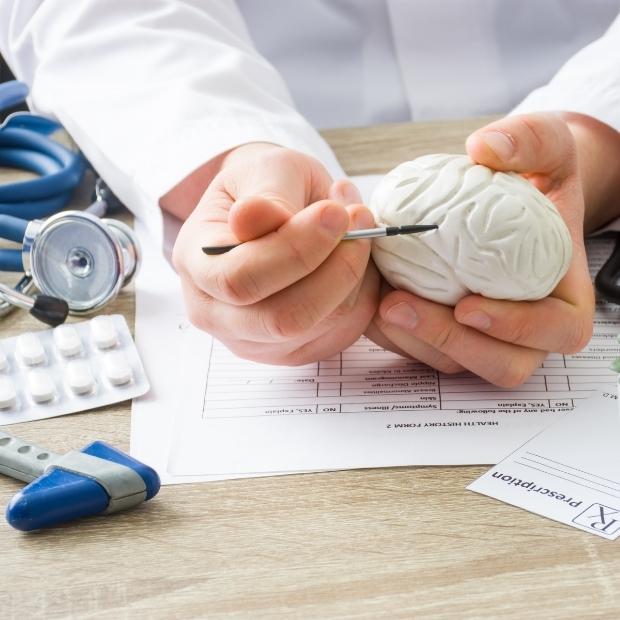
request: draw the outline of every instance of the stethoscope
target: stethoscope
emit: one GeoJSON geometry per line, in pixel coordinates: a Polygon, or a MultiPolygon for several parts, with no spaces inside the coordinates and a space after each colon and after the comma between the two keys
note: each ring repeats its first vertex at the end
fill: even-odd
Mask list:
{"type": "MultiPolygon", "coordinates": [[[[82,179],[86,166],[83,156],[51,140],[51,134],[62,128],[57,122],[28,113],[13,113],[0,127],[0,165],[28,170],[38,175],[35,179],[0,185],[0,237],[21,244],[21,249],[0,249],[0,271],[25,272],[15,288],[0,283],[0,316],[4,316],[15,306],[25,308],[37,318],[51,325],[59,325],[70,314],[81,315],[96,311],[114,299],[122,288],[130,282],[139,268],[141,255],[138,243],[131,229],[121,221],[101,217],[115,198],[100,178],[95,185],[95,202],[85,211],[65,211],[58,213],[68,202],[74,189],[82,179]],[[40,295],[30,295],[29,291],[36,287],[40,295]]],[[[0,83],[0,112],[24,100],[28,92],[27,87],[19,82],[0,83]]]]}

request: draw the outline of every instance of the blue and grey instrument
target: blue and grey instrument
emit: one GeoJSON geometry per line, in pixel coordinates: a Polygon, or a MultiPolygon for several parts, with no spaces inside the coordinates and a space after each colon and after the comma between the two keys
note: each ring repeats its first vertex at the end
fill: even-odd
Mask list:
{"type": "Polygon", "coordinates": [[[25,442],[0,430],[0,472],[13,478],[30,483],[13,497],[6,509],[6,519],[14,528],[25,531],[35,530],[69,522],[79,518],[115,512],[133,507],[154,497],[160,489],[159,475],[151,468],[104,442],[98,441],[91,443],[80,451],[71,451],[63,456],[25,442]]]}

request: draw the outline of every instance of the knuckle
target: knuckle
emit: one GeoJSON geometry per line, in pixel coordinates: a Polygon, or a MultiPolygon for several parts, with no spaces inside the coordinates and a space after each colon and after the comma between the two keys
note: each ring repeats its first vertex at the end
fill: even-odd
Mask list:
{"type": "Polygon", "coordinates": [[[178,238],[173,247],[171,256],[171,260],[173,267],[178,274],[182,271],[183,267],[182,252],[181,247],[178,238]]]}
{"type": "Polygon", "coordinates": [[[530,344],[537,342],[537,327],[536,323],[526,318],[520,318],[512,323],[507,329],[507,342],[517,343],[530,344]]]}
{"type": "Polygon", "coordinates": [[[551,166],[557,168],[572,164],[576,156],[576,149],[573,136],[566,122],[554,114],[538,113],[515,117],[522,129],[519,133],[529,149],[545,162],[543,165],[551,166]]]}
{"type": "Polygon", "coordinates": [[[302,272],[308,274],[314,271],[315,267],[312,257],[313,252],[307,248],[300,247],[296,238],[288,240],[289,259],[298,265],[298,266],[302,272]]]}
{"type": "Polygon", "coordinates": [[[350,256],[348,253],[343,252],[340,258],[340,267],[344,273],[345,277],[349,281],[357,282],[361,281],[365,274],[367,266],[369,250],[369,248],[365,251],[366,253],[361,261],[359,255],[350,256]]]}
{"type": "Polygon", "coordinates": [[[203,331],[211,333],[212,324],[207,313],[202,305],[193,302],[186,305],[186,310],[187,318],[193,326],[203,331]]]}
{"type": "Polygon", "coordinates": [[[570,332],[563,346],[560,351],[561,353],[572,354],[580,352],[591,340],[593,331],[593,322],[590,320],[580,320],[575,323],[570,332]]]}
{"type": "Polygon", "coordinates": [[[310,351],[306,351],[305,346],[288,353],[283,353],[276,357],[276,361],[272,363],[280,365],[293,366],[301,366],[315,361],[315,357],[310,351]]]}
{"type": "Polygon", "coordinates": [[[292,339],[303,334],[320,322],[321,318],[316,306],[311,301],[307,301],[303,303],[299,303],[283,308],[279,308],[271,312],[260,314],[263,325],[263,329],[270,337],[277,341],[292,339]]]}
{"type": "Polygon", "coordinates": [[[522,385],[531,375],[535,368],[527,364],[518,356],[512,359],[507,359],[503,365],[498,367],[498,374],[490,378],[491,383],[500,387],[507,388],[513,388],[522,385]]]}
{"type": "Polygon", "coordinates": [[[257,354],[257,350],[253,347],[253,343],[249,343],[241,340],[226,339],[221,342],[237,357],[249,361],[259,362],[260,358],[257,354]]]}
{"type": "Polygon", "coordinates": [[[454,375],[463,372],[464,368],[458,363],[451,359],[445,359],[437,363],[436,369],[445,374],[454,375]]]}
{"type": "Polygon", "coordinates": [[[188,252],[187,244],[184,244],[182,239],[183,231],[183,227],[172,249],[171,258],[172,267],[181,278],[184,278],[194,280],[194,274],[192,268],[192,262],[188,252]]]}
{"type": "Polygon", "coordinates": [[[435,332],[430,340],[430,344],[442,352],[455,345],[458,338],[459,330],[452,325],[448,324],[435,332]]]}
{"type": "Polygon", "coordinates": [[[217,271],[213,277],[214,286],[218,297],[223,301],[235,305],[249,305],[261,299],[259,287],[257,283],[249,272],[238,269],[222,269],[217,271]]]}
{"type": "MultiPolygon", "coordinates": [[[[329,316],[329,320],[333,322],[338,322],[345,318],[349,316],[355,307],[357,301],[357,297],[350,295],[341,303],[333,310],[329,316]]],[[[366,311],[365,307],[363,310],[366,311]]]]}
{"type": "Polygon", "coordinates": [[[414,349],[412,357],[416,359],[421,357],[420,361],[444,374],[453,375],[464,371],[463,366],[450,357],[436,349],[429,351],[424,351],[424,355],[420,355],[421,351],[417,353],[414,349]]]}
{"type": "Polygon", "coordinates": [[[521,130],[519,133],[531,143],[534,148],[540,149],[544,146],[541,134],[541,132],[545,132],[546,127],[538,116],[532,115],[524,115],[514,118],[521,130]]]}

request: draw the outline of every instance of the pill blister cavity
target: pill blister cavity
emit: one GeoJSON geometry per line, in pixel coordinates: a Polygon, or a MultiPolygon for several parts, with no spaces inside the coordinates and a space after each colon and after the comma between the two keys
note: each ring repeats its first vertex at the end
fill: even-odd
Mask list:
{"type": "Polygon", "coordinates": [[[49,402],[53,400],[56,394],[56,390],[53,379],[47,370],[39,368],[35,368],[28,373],[27,380],[28,391],[33,401],[40,404],[49,402]]]}
{"type": "Polygon", "coordinates": [[[54,342],[58,350],[63,357],[73,357],[81,353],[83,348],[81,340],[76,329],[71,325],[61,325],[53,329],[54,342]]]}
{"type": "Polygon", "coordinates": [[[14,407],[17,402],[17,395],[15,387],[12,381],[6,377],[0,377],[0,409],[9,409],[14,407]]]}
{"type": "Polygon", "coordinates": [[[103,365],[107,379],[114,385],[119,386],[128,384],[132,379],[133,373],[130,365],[125,355],[120,351],[112,351],[104,355],[104,361],[103,365]]]}
{"type": "Polygon", "coordinates": [[[38,336],[35,333],[30,332],[19,335],[16,344],[16,351],[19,358],[26,366],[34,366],[42,364],[45,362],[45,350],[38,336]]]}
{"type": "Polygon", "coordinates": [[[95,381],[90,364],[84,360],[73,360],[68,363],[66,369],[66,377],[68,385],[72,392],[78,395],[83,395],[91,393],[95,386],[95,381]]]}
{"type": "Polygon", "coordinates": [[[110,349],[115,347],[118,343],[118,332],[110,316],[99,316],[94,318],[90,321],[91,331],[94,342],[99,349],[110,349]]]}

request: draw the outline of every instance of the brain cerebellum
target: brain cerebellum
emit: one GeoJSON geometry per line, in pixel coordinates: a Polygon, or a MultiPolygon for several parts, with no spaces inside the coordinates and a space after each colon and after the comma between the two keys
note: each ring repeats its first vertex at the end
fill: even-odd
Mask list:
{"type": "Polygon", "coordinates": [[[370,206],[379,225],[438,224],[439,230],[418,234],[379,238],[373,245],[373,260],[391,285],[444,304],[455,305],[465,294],[474,293],[497,299],[526,300],[540,299],[551,292],[566,272],[571,258],[572,242],[565,224],[552,202],[526,180],[516,174],[499,172],[474,164],[465,155],[427,155],[400,165],[385,176],[373,194],[370,206]]]}

